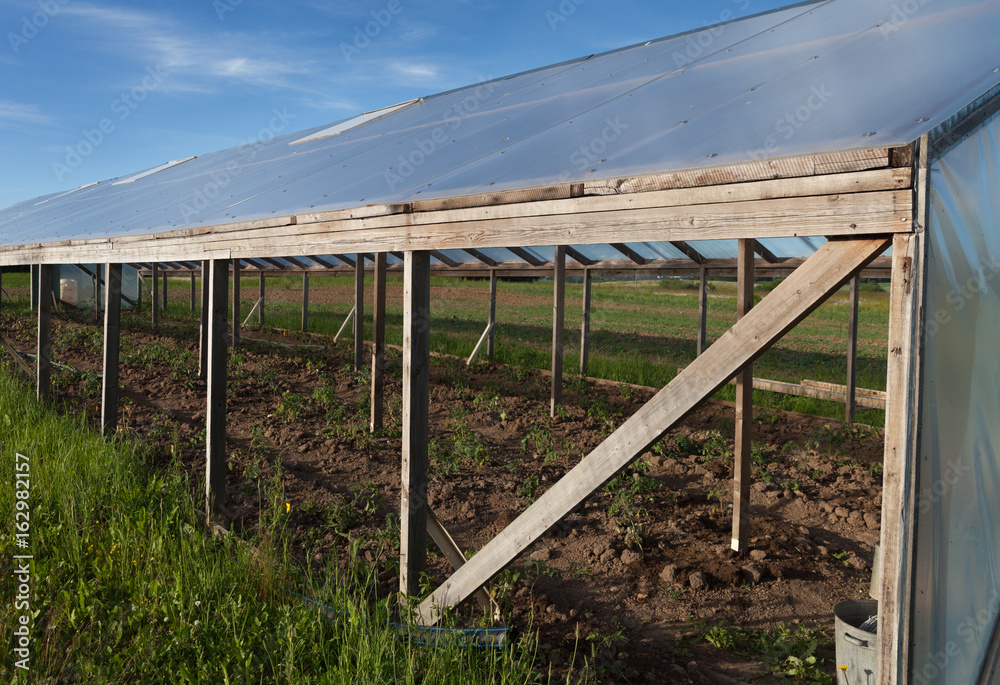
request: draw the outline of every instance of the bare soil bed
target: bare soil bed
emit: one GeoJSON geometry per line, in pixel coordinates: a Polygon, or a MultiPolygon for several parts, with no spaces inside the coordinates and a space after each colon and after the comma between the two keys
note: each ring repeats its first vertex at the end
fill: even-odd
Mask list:
{"type": "MultiPolygon", "coordinates": [[[[540,659],[564,676],[576,648],[577,668],[586,656],[601,682],[779,682],[759,652],[718,648],[703,636],[717,624],[766,631],[782,625],[817,627],[832,634],[832,607],[838,601],[867,596],[871,559],[880,524],[882,431],[801,415],[759,409],[754,416],[754,477],[750,551],[730,552],[733,407],[723,402],[707,401],[640,460],[535,545],[492,585],[506,624],[540,631],[540,659]]],[[[351,546],[375,568],[381,593],[397,590],[401,363],[397,353],[388,355],[385,432],[367,434],[369,375],[349,368],[349,344],[264,330],[246,335],[285,344],[249,341],[230,357],[228,501],[233,531],[251,540],[272,483],[281,480],[297,557],[317,567],[345,563],[351,546]]],[[[548,417],[548,378],[537,372],[482,363],[468,370],[460,359],[434,358],[431,379],[431,506],[464,550],[479,549],[651,397],[649,390],[567,378],[565,408],[555,420],[548,417]]],[[[165,465],[175,453],[197,483],[203,474],[205,383],[197,378],[197,330],[188,324],[165,324],[156,335],[145,322],[125,316],[123,339],[121,428],[158,442],[165,465]]],[[[56,373],[56,398],[99,419],[95,374],[100,372],[101,329],[91,321],[60,313],[54,320],[54,358],[81,373],[56,373]]],[[[34,321],[4,316],[4,333],[18,349],[34,351],[34,321]]],[[[442,555],[431,555],[429,573],[431,586],[443,580],[450,570],[442,555]]],[[[823,645],[819,654],[832,674],[832,652],[823,645]]]]}

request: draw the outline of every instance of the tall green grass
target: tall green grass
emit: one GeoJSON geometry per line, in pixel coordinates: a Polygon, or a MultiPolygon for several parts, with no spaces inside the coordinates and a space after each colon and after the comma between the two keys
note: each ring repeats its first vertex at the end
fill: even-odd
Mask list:
{"type": "Polygon", "coordinates": [[[247,545],[230,536],[213,538],[200,523],[197,489],[177,463],[166,469],[154,467],[149,447],[128,438],[107,442],[91,430],[84,418],[38,405],[5,363],[0,363],[0,515],[4,528],[0,545],[3,572],[0,632],[9,646],[21,612],[14,607],[15,583],[10,567],[14,554],[32,553],[30,672],[15,669],[12,648],[0,654],[0,673],[5,683],[529,683],[542,678],[534,667],[530,639],[502,651],[479,651],[455,646],[423,647],[399,638],[388,624],[394,613],[391,599],[375,599],[369,568],[353,560],[342,573],[335,563],[324,569],[302,569],[290,557],[285,529],[289,515],[277,486],[267,496],[267,532],[247,545]],[[25,551],[14,547],[14,464],[17,451],[30,458],[30,547],[25,551]],[[333,609],[333,622],[287,593],[291,589],[323,602],[333,609]]]}

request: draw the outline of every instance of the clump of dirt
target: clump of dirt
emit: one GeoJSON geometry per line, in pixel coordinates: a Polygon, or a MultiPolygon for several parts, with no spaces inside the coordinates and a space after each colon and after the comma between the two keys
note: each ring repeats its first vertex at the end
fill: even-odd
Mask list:
{"type": "MultiPolygon", "coordinates": [[[[735,682],[736,678],[770,683],[770,666],[739,650],[723,649],[701,639],[707,627],[718,624],[765,630],[790,623],[832,628],[832,606],[840,600],[867,595],[871,559],[880,526],[882,431],[804,415],[756,409],[753,418],[752,487],[749,549],[732,552],[733,406],[709,399],[621,475],[584,502],[490,584],[507,623],[540,630],[541,656],[564,674],[575,652],[577,669],[584,655],[605,682],[735,682]]],[[[230,355],[228,504],[233,530],[250,538],[275,508],[276,498],[289,504],[288,524],[298,557],[316,567],[345,564],[351,544],[376,569],[382,593],[397,589],[401,374],[399,354],[387,355],[384,431],[368,432],[370,371],[351,368],[349,346],[323,338],[263,330],[230,355]]],[[[554,420],[548,416],[548,379],[538,372],[483,363],[468,370],[462,361],[435,356],[431,376],[430,505],[464,550],[479,550],[653,396],[650,390],[568,378],[562,407],[554,420]]],[[[143,321],[127,316],[123,334],[121,430],[149,436],[163,464],[176,460],[197,479],[204,469],[205,382],[198,377],[197,330],[188,324],[164,324],[156,334],[143,321]]],[[[55,396],[99,419],[100,329],[91,321],[63,313],[54,320],[54,358],[76,371],[56,371],[55,396]]],[[[3,314],[4,335],[23,351],[34,346],[34,322],[3,314]]],[[[431,554],[428,571],[432,585],[445,579],[451,570],[443,555],[431,554]]]]}

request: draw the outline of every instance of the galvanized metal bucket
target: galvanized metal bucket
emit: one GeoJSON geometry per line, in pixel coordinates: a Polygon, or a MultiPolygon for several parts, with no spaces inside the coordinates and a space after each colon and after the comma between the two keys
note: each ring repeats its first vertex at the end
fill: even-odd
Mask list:
{"type": "Polygon", "coordinates": [[[837,674],[838,685],[876,685],[876,633],[859,630],[859,626],[871,617],[877,614],[879,604],[874,600],[848,600],[837,604],[834,609],[837,674]]]}

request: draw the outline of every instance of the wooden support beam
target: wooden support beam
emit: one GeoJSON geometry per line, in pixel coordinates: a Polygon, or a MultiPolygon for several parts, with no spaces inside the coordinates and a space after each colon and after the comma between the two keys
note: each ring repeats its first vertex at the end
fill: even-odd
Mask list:
{"type": "Polygon", "coordinates": [[[849,315],[846,392],[847,396],[845,415],[845,419],[848,424],[853,424],[855,417],[855,402],[857,393],[856,370],[858,338],[859,281],[859,276],[851,279],[848,308],[849,315]]]}
{"type": "Polygon", "coordinates": [[[767,263],[772,264],[780,262],[780,259],[758,241],[755,241],[754,251],[762,257],[767,263]]]}
{"type": "Polygon", "coordinates": [[[259,274],[259,292],[258,325],[262,328],[264,325],[265,317],[264,313],[266,288],[265,275],[262,270],[259,274]]]}
{"type": "Polygon", "coordinates": [[[151,288],[152,314],[152,327],[154,332],[158,331],[159,323],[159,309],[160,305],[159,296],[159,279],[158,264],[154,262],[152,265],[151,288]]]}
{"type": "Polygon", "coordinates": [[[163,270],[162,277],[162,302],[163,310],[167,312],[168,304],[168,272],[165,270],[163,270]]]}
{"type": "MultiPolygon", "coordinates": [[[[920,389],[919,381],[921,325],[921,311],[923,307],[923,258],[922,233],[895,237],[893,244],[893,276],[890,295],[885,438],[883,473],[879,610],[876,650],[877,660],[875,682],[886,685],[898,685],[909,682],[908,673],[911,662],[911,628],[916,502],[916,431],[920,389]]],[[[926,217],[926,186],[918,187],[918,216],[926,217]]],[[[921,165],[925,170],[928,135],[921,138],[921,165]]]]}
{"type": "Polygon", "coordinates": [[[297,268],[304,270],[308,270],[309,265],[302,261],[290,256],[286,256],[281,258],[287,261],[297,268]]]}
{"type": "Polygon", "coordinates": [[[229,305],[228,286],[230,269],[228,260],[211,260],[209,267],[209,311],[207,394],[206,427],[206,476],[205,507],[207,524],[224,517],[226,497],[226,416],[228,332],[227,327],[227,317],[229,305]]]}
{"type": "Polygon", "coordinates": [[[612,243],[611,246],[616,250],[624,255],[637,264],[642,265],[648,263],[648,259],[644,258],[624,243],[612,243]]]}
{"type": "Polygon", "coordinates": [[[362,369],[364,357],[364,291],[365,273],[364,268],[365,254],[357,254],[355,270],[354,308],[355,312],[354,323],[354,368],[356,372],[362,369]]]}
{"type": "Polygon", "coordinates": [[[30,275],[30,285],[29,289],[30,293],[30,307],[32,311],[35,311],[38,299],[38,265],[34,264],[29,265],[30,275]]]}
{"type": "Polygon", "coordinates": [[[508,247],[508,252],[509,251],[525,261],[533,267],[538,267],[547,263],[546,261],[536,257],[526,249],[519,247],[508,247]]]}
{"type": "Polygon", "coordinates": [[[428,252],[406,252],[405,257],[403,304],[403,429],[402,452],[401,505],[400,592],[407,596],[418,595],[420,588],[421,574],[426,570],[426,553],[428,490],[429,349],[430,337],[430,256],[428,252]]]}
{"type": "Polygon", "coordinates": [[[195,313],[197,309],[196,284],[196,274],[193,269],[190,274],[190,309],[191,313],[195,313]]]}
{"type": "Polygon", "coordinates": [[[488,581],[594,492],[644,452],[701,402],[727,383],[738,371],[758,357],[889,245],[885,237],[849,240],[833,240],[825,244],[797,271],[766,296],[762,302],[684,371],[559,481],[427,598],[419,607],[420,621],[433,625],[439,618],[438,608],[454,606],[488,581]]]}
{"type": "Polygon", "coordinates": [[[708,294],[709,290],[707,276],[707,268],[702,267],[700,271],[699,282],[699,298],[698,321],[697,354],[698,357],[705,351],[707,344],[707,323],[708,301],[708,294]]]}
{"type": "Polygon", "coordinates": [[[329,261],[319,256],[310,255],[309,258],[311,260],[323,267],[327,269],[331,269],[336,268],[336,265],[329,261]]]}
{"type": "Polygon", "coordinates": [[[371,392],[370,405],[371,416],[370,421],[370,431],[374,433],[383,430],[384,414],[385,337],[387,256],[384,252],[375,254],[374,279],[373,317],[371,392]]]}
{"type": "Polygon", "coordinates": [[[448,266],[453,268],[460,266],[461,263],[449,257],[449,256],[438,250],[432,250],[430,253],[432,257],[436,258],[438,260],[448,266]]]}
{"type": "Polygon", "coordinates": [[[347,328],[347,327],[353,320],[355,313],[355,309],[352,307],[351,311],[348,314],[334,338],[334,343],[338,342],[340,337],[347,328]]]}
{"type": "Polygon", "coordinates": [[[356,265],[356,260],[352,259],[346,255],[342,254],[339,254],[335,256],[343,262],[353,269],[356,265]]]}
{"type": "Polygon", "coordinates": [[[471,366],[473,363],[480,350],[491,334],[493,326],[491,323],[488,323],[467,361],[467,366],[471,366]]]}
{"type": "Polygon", "coordinates": [[[309,273],[305,271],[303,273],[302,310],[301,317],[301,328],[302,332],[306,332],[308,329],[308,314],[309,292],[309,273]]]}
{"type": "Polygon", "coordinates": [[[551,392],[550,401],[550,416],[554,417],[556,413],[556,407],[562,403],[562,385],[564,342],[565,312],[565,272],[566,252],[564,246],[557,246],[555,252],[554,299],[553,310],[553,332],[551,392]]]}
{"type": "Polygon", "coordinates": [[[671,241],[671,245],[680,251],[693,261],[696,265],[702,265],[706,263],[707,259],[693,247],[684,241],[671,241]]]}
{"type": "MultiPolygon", "coordinates": [[[[749,532],[751,481],[751,437],[753,417],[753,364],[747,364],[736,377],[734,467],[732,539],[731,548],[736,552],[747,551],[749,540],[749,532]]],[[[754,261],[755,241],[750,239],[740,239],[738,248],[739,272],[737,283],[737,321],[743,319],[754,306],[754,261]]]]}
{"type": "Polygon", "coordinates": [[[486,255],[482,251],[470,248],[470,249],[463,250],[471,256],[482,262],[488,266],[495,266],[499,263],[495,260],[490,258],[486,255]]]}
{"type": "Polygon", "coordinates": [[[569,246],[566,246],[566,254],[569,258],[586,267],[596,263],[596,261],[588,258],[577,250],[569,246]]]}
{"type": "Polygon", "coordinates": [[[490,284],[489,307],[488,323],[490,324],[489,334],[487,340],[487,356],[490,361],[494,361],[495,355],[496,325],[496,307],[498,284],[498,276],[496,270],[490,270],[490,284]]]}
{"type": "Polygon", "coordinates": [[[243,321],[241,326],[245,327],[246,325],[253,316],[254,313],[258,311],[263,301],[259,299],[254,302],[254,304],[243,321]]]}
{"type": "Polygon", "coordinates": [[[199,343],[199,378],[205,380],[208,376],[208,361],[210,302],[209,298],[210,282],[210,261],[204,260],[201,267],[201,301],[199,343]]]}
{"type": "Polygon", "coordinates": [[[38,320],[36,362],[36,398],[41,401],[49,398],[51,389],[51,315],[54,269],[53,265],[41,264],[38,270],[38,320]]]}
{"type": "Polygon", "coordinates": [[[233,286],[232,317],[232,347],[237,348],[240,343],[240,327],[242,322],[241,313],[241,270],[239,260],[233,260],[232,272],[233,286]]]}
{"type": "Polygon", "coordinates": [[[36,379],[36,373],[24,360],[15,348],[4,338],[0,335],[0,345],[14,361],[16,366],[23,372],[29,382],[36,379]]]}
{"type": "Polygon", "coordinates": [[[119,397],[120,321],[122,277],[122,265],[112,263],[106,265],[105,274],[106,278],[102,383],[102,428],[105,436],[116,434],[119,397]]]}
{"type": "MultiPolygon", "coordinates": [[[[438,547],[455,570],[460,569],[466,562],[464,552],[447,530],[432,509],[427,507],[427,532],[438,547]]],[[[474,597],[479,605],[492,613],[493,603],[488,593],[481,588],[474,593],[474,597]]]]}
{"type": "Polygon", "coordinates": [[[586,376],[589,369],[589,355],[591,312],[592,276],[590,269],[584,271],[582,314],[581,334],[580,375],[586,376]]]}

